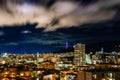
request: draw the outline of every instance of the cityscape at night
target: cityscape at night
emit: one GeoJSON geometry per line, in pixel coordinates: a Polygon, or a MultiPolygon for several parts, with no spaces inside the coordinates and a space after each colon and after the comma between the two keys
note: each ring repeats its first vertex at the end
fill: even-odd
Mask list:
{"type": "Polygon", "coordinates": [[[0,0],[0,80],[120,80],[120,22],[120,0],[0,0]]]}

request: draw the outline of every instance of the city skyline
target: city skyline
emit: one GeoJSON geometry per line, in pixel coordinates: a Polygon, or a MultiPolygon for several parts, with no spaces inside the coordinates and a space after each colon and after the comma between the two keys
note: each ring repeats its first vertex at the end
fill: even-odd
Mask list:
{"type": "Polygon", "coordinates": [[[87,52],[94,51],[100,51],[102,47],[104,50],[109,52],[112,51],[120,51],[120,21],[120,5],[119,7],[120,1],[118,0],[103,0],[105,1],[99,0],[66,0],[68,1],[62,0],[12,0],[0,0],[0,48],[0,52],[17,53],[34,53],[41,52],[39,53],[49,52],[53,52],[66,49],[66,42],[72,51],[71,47],[72,49],[75,43],[82,43],[86,45],[86,50],[87,52]]]}

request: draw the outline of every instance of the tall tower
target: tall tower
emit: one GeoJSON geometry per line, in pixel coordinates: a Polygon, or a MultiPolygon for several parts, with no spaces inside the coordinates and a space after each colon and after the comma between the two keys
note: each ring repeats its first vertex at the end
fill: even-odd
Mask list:
{"type": "Polygon", "coordinates": [[[86,63],[85,58],[85,44],[81,44],[77,43],[74,48],[74,64],[77,66],[81,66],[85,65],[85,61],[86,63]]]}
{"type": "Polygon", "coordinates": [[[104,54],[104,48],[101,48],[101,54],[104,54]]]}
{"type": "Polygon", "coordinates": [[[69,46],[69,45],[67,41],[65,47],[67,50],[69,46]]]}

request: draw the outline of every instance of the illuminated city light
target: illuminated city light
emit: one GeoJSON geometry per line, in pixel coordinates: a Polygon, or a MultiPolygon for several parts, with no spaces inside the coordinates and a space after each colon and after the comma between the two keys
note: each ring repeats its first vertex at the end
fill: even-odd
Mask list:
{"type": "Polygon", "coordinates": [[[5,64],[7,62],[3,61],[2,60],[2,64],[5,64]]]}

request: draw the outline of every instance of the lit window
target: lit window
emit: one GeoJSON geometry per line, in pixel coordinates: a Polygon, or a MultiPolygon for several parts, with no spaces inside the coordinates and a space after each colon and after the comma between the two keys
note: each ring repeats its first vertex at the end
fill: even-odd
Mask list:
{"type": "Polygon", "coordinates": [[[96,79],[97,79],[97,75],[95,74],[93,74],[93,78],[96,79]]]}

